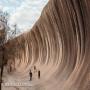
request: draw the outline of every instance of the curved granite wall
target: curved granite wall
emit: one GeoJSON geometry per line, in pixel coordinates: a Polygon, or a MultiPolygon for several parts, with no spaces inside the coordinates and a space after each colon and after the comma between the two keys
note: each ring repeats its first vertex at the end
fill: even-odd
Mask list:
{"type": "MultiPolygon", "coordinates": [[[[5,48],[5,58],[8,62],[6,67],[10,67],[11,64],[12,68],[12,74],[8,74],[12,76],[14,81],[18,79],[23,80],[28,80],[28,74],[30,69],[34,64],[41,72],[41,79],[39,80],[35,80],[31,82],[32,87],[27,87],[33,90],[82,90],[89,90],[90,88],[89,84],[90,76],[89,72],[90,72],[90,45],[90,14],[90,0],[50,0],[42,12],[42,13],[39,19],[31,30],[12,40],[6,43],[5,48]]],[[[24,89],[17,87],[22,90],[27,90],[26,86],[24,89]]]]}

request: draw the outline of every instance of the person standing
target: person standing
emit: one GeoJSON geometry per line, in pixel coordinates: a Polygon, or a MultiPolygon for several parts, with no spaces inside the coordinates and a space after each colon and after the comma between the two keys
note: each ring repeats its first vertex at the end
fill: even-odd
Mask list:
{"type": "Polygon", "coordinates": [[[36,66],[34,66],[34,70],[36,70],[36,66]]]}
{"type": "Polygon", "coordinates": [[[38,72],[38,79],[40,79],[40,69],[38,72]]]}
{"type": "Polygon", "coordinates": [[[32,74],[31,69],[29,74],[30,76],[30,82],[32,79],[32,74]]]}
{"type": "Polygon", "coordinates": [[[37,72],[36,66],[34,66],[34,73],[37,72]]]}

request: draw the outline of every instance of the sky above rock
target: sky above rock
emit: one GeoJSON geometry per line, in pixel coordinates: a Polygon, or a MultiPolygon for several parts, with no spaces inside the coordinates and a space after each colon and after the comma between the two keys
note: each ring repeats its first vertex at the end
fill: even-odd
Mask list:
{"type": "Polygon", "coordinates": [[[18,26],[22,31],[22,32],[31,28],[32,28],[32,27],[38,19],[40,17],[41,13],[41,12],[45,6],[48,2],[48,0],[0,0],[0,10],[7,11],[10,15],[9,19],[9,23],[10,25],[17,24],[18,26]]]}

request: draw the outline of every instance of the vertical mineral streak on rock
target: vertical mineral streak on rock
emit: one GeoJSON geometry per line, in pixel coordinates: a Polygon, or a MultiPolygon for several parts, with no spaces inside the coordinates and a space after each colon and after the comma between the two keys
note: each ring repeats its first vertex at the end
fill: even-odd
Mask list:
{"type": "Polygon", "coordinates": [[[34,26],[29,32],[25,33],[18,37],[12,40],[11,40],[5,44],[6,49],[5,50],[5,56],[9,64],[9,60],[10,60],[15,63],[14,64],[15,72],[14,70],[13,75],[14,79],[18,77],[20,80],[24,80],[29,72],[30,67],[32,67],[32,65],[35,65],[40,69],[42,77],[42,80],[37,82],[35,86],[33,85],[32,90],[35,89],[39,88],[39,90],[40,90],[40,86],[42,89],[49,90],[89,90],[90,88],[90,29],[90,0],[50,0],[49,2],[44,9],[39,19],[34,26]]]}

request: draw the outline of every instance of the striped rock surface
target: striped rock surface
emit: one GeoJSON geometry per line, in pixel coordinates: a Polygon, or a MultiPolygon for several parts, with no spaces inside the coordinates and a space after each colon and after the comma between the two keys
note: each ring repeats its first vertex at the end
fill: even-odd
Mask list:
{"type": "Polygon", "coordinates": [[[3,81],[7,83],[9,82],[14,83],[23,82],[29,84],[29,86],[16,86],[12,85],[12,87],[7,87],[3,85],[1,90],[90,90],[90,0],[49,0],[48,4],[46,6],[42,12],[42,13],[39,19],[30,31],[25,33],[14,39],[9,41],[5,44],[5,60],[7,61],[7,65],[4,68],[3,81]],[[29,82],[29,72],[33,65],[37,65],[36,66],[41,72],[41,78],[37,80],[37,75],[34,75],[33,80],[29,82]],[[11,65],[12,71],[9,73],[7,72],[11,65]]]}

